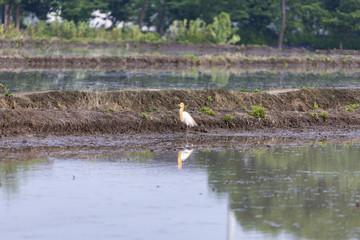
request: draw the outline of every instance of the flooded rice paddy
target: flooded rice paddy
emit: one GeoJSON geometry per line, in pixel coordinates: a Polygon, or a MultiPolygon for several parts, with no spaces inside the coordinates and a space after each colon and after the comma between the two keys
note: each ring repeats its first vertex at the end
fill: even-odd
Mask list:
{"type": "Polygon", "coordinates": [[[360,167],[359,160],[360,144],[333,144],[322,142],[301,145],[297,144],[272,146],[262,146],[240,150],[224,149],[193,149],[152,152],[119,152],[115,150],[69,151],[60,151],[32,154],[18,152],[14,155],[1,153],[0,172],[0,229],[2,238],[7,239],[167,239],[358,239],[360,232],[360,167]]]}
{"type": "Polygon", "coordinates": [[[238,90],[243,89],[248,91],[252,91],[256,89],[263,90],[278,88],[293,88],[308,87],[343,88],[347,87],[356,88],[360,87],[359,79],[360,77],[360,72],[344,72],[330,73],[322,72],[318,73],[308,72],[287,72],[265,71],[249,71],[231,72],[217,70],[217,71],[193,69],[192,70],[177,72],[166,72],[118,71],[86,71],[82,70],[76,71],[28,70],[26,71],[0,71],[0,83],[3,83],[9,89],[13,91],[56,90],[102,91],[107,90],[116,90],[126,88],[178,89],[215,89],[219,88],[231,90],[238,90]]]}
{"type": "MultiPolygon", "coordinates": [[[[2,239],[303,239],[360,239],[360,146],[357,142],[349,144],[324,144],[279,144],[250,147],[240,150],[220,148],[188,148],[182,151],[157,148],[153,151],[144,151],[125,152],[98,147],[91,150],[69,150],[65,148],[51,151],[33,152],[31,148],[14,152],[6,150],[0,152],[0,230],[2,239]]],[[[312,72],[240,71],[204,70],[194,69],[176,72],[160,71],[155,72],[139,71],[100,71],[70,70],[57,71],[47,70],[0,71],[0,82],[12,91],[59,90],[100,91],[128,88],[179,89],[206,89],[217,88],[252,91],[279,88],[321,87],[360,88],[359,72],[312,72]]],[[[83,54],[94,56],[111,55],[126,55],[126,52],[95,52],[83,54]]],[[[43,55],[57,55],[61,52],[45,52],[41,49],[43,55]]],[[[80,55],[70,50],[67,55],[80,55]]],[[[40,55],[35,50],[28,55],[40,55]]]]}

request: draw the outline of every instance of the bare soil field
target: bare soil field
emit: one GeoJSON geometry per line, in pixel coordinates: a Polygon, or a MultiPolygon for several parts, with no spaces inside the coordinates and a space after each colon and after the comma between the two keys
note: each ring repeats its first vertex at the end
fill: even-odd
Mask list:
{"type": "Polygon", "coordinates": [[[11,97],[1,97],[0,102],[0,130],[1,136],[14,136],[28,134],[35,134],[43,136],[54,135],[111,134],[174,133],[184,132],[185,127],[179,120],[177,103],[183,102],[199,126],[192,129],[194,133],[198,132],[202,133],[228,131],[257,131],[267,132],[291,130],[299,132],[316,130],[320,131],[341,130],[348,131],[360,128],[360,111],[356,108],[349,112],[345,108],[351,105],[360,103],[360,89],[309,89],[270,90],[258,93],[245,93],[237,91],[219,90],[158,90],[136,89],[100,92],[56,91],[24,92],[16,93],[11,97]],[[266,115],[264,119],[252,116],[252,106],[261,104],[266,110],[266,115]],[[201,107],[209,107],[216,113],[212,116],[198,112],[201,107]],[[233,115],[234,119],[230,121],[223,121],[225,114],[233,115]],[[326,112],[328,117],[322,117],[322,112],[326,112]],[[144,113],[148,118],[144,119],[144,113]]]}

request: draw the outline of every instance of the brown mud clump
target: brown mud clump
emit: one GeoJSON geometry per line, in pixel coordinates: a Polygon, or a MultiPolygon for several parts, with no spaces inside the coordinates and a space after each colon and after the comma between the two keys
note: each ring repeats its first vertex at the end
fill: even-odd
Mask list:
{"type": "Polygon", "coordinates": [[[232,132],[251,131],[281,131],[288,130],[300,132],[326,130],[324,131],[340,130],[347,131],[360,129],[360,100],[360,89],[312,89],[290,89],[272,90],[256,93],[222,90],[162,90],[134,89],[103,92],[55,91],[24,92],[14,93],[12,97],[0,97],[0,130],[1,136],[17,136],[33,134],[40,136],[57,135],[61,136],[71,135],[105,134],[116,135],[123,134],[166,133],[185,132],[185,127],[179,120],[177,103],[184,102],[187,110],[193,117],[199,126],[190,129],[193,133],[200,132],[216,133],[224,130],[232,132]],[[214,115],[202,114],[199,109],[207,107],[214,111],[214,115]]]}

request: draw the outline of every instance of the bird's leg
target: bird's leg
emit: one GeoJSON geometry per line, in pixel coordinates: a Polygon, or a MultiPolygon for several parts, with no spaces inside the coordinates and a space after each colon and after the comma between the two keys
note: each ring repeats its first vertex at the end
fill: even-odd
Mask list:
{"type": "Polygon", "coordinates": [[[188,125],[186,128],[185,135],[186,140],[187,140],[187,136],[189,131],[188,125]]]}

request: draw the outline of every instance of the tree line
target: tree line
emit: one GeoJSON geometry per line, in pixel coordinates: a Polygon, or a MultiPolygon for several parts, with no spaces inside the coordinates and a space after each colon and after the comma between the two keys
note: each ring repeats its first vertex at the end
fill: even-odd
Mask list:
{"type": "MultiPolygon", "coordinates": [[[[142,30],[152,27],[160,37],[168,34],[169,26],[173,25],[176,20],[181,23],[199,20],[201,24],[206,26],[214,24],[214,19],[222,13],[226,13],[230,17],[233,28],[241,39],[237,44],[252,45],[261,45],[276,46],[280,48],[288,46],[297,47],[307,47],[317,49],[330,49],[335,48],[360,49],[359,39],[360,35],[360,0],[220,0],[92,0],[0,0],[0,22],[4,24],[5,32],[13,23],[18,31],[27,27],[23,25],[21,20],[30,13],[34,13],[41,20],[46,20],[49,12],[57,13],[62,19],[73,22],[76,24],[89,22],[95,9],[108,14],[108,18],[113,23],[112,27],[121,22],[133,22],[142,30]]],[[[187,24],[184,28],[190,28],[187,24]]]]}

